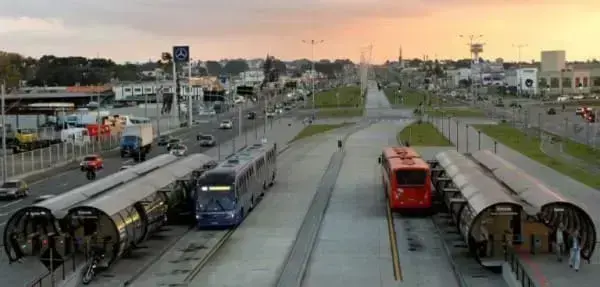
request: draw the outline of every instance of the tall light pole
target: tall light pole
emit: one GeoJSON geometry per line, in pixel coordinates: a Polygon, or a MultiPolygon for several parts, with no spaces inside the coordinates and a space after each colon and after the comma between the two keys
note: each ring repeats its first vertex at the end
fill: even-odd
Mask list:
{"type": "Polygon", "coordinates": [[[517,95],[520,97],[522,94],[522,85],[521,66],[521,52],[522,48],[524,48],[528,46],[525,44],[513,44],[513,48],[517,48],[518,52],[518,61],[517,78],[518,86],[517,95]]]}
{"type": "Polygon", "coordinates": [[[5,82],[3,82],[0,88],[1,104],[1,114],[2,120],[1,118],[2,130],[2,179],[4,183],[7,179],[7,150],[6,143],[7,145],[6,138],[6,126],[5,103],[5,96],[6,92],[5,88],[5,82]]]}
{"type": "MultiPolygon", "coordinates": [[[[472,64],[476,63],[472,60],[475,60],[473,54],[472,48],[475,41],[483,37],[483,34],[472,34],[468,35],[459,35],[460,38],[467,39],[468,37],[469,41],[467,44],[469,47],[471,62],[472,64]]],[[[471,85],[468,87],[471,89],[471,93],[474,98],[475,99],[476,99],[474,94],[473,91],[473,82],[471,79],[471,85]]],[[[482,72],[480,69],[480,76],[482,72]]],[[[470,67],[472,72],[472,67],[470,67]]]]}
{"type": "Polygon", "coordinates": [[[315,67],[315,46],[324,42],[324,40],[302,40],[303,43],[312,45],[311,46],[311,63],[312,61],[311,70],[311,75],[312,95],[312,99],[313,119],[315,115],[315,81],[316,72],[315,67]]]}

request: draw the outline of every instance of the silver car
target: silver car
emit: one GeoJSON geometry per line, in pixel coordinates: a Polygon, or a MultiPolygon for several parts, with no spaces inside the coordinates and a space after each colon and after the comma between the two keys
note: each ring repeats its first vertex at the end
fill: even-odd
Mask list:
{"type": "Polygon", "coordinates": [[[0,198],[6,198],[15,199],[28,196],[30,190],[28,185],[22,180],[9,180],[4,182],[0,188],[0,198]]]}
{"type": "Polygon", "coordinates": [[[197,140],[199,141],[199,145],[203,147],[211,147],[216,145],[216,141],[214,137],[211,135],[206,135],[200,134],[202,135],[198,135],[197,140]]]}
{"type": "Polygon", "coordinates": [[[184,145],[179,144],[171,148],[170,152],[172,155],[179,156],[185,156],[187,152],[187,147],[184,145]]]}

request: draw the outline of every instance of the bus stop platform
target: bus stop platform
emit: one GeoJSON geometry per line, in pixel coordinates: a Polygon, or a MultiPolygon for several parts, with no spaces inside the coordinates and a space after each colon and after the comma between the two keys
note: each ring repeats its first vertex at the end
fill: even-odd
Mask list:
{"type": "Polygon", "coordinates": [[[598,286],[598,274],[600,274],[600,262],[593,257],[588,263],[587,260],[582,260],[578,273],[573,269],[569,267],[569,256],[566,252],[561,263],[558,261],[556,255],[552,254],[531,254],[528,252],[518,252],[514,254],[518,260],[508,260],[506,268],[504,274],[506,282],[517,280],[519,281],[517,285],[508,284],[512,286],[537,287],[559,287],[568,286],[587,287],[598,286]],[[511,274],[510,264],[514,265],[511,274]],[[505,276],[513,276],[508,278],[505,276]]]}

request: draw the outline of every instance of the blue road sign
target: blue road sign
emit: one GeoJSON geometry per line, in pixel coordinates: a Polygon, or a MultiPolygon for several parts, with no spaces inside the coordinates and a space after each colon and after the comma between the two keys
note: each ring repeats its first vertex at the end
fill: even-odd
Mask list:
{"type": "Polygon", "coordinates": [[[188,62],[190,58],[190,51],[189,46],[174,46],[173,49],[173,58],[175,62],[188,62]]]}

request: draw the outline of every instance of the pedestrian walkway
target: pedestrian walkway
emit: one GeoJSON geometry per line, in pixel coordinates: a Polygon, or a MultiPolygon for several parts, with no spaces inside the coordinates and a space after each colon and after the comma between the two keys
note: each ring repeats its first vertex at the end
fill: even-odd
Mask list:
{"type": "MultiPolygon", "coordinates": [[[[167,286],[167,284],[188,284],[185,286],[271,286],[276,282],[278,274],[296,237],[297,232],[315,193],[319,180],[327,168],[331,155],[337,150],[336,141],[346,131],[340,130],[335,132],[307,139],[292,145],[289,150],[278,157],[278,173],[277,182],[255,209],[237,229],[191,282],[184,282],[187,274],[169,274],[169,270],[184,269],[172,261],[181,253],[176,250],[169,251],[146,272],[131,286],[167,286]]],[[[196,233],[191,233],[181,240],[183,246],[193,241],[196,233]]],[[[280,132],[275,140],[280,142],[289,141],[289,133],[287,138],[280,132]]],[[[190,261],[179,264],[189,265],[190,261]]]]}
{"type": "MultiPolygon", "coordinates": [[[[591,217],[596,227],[600,227],[600,192],[535,161],[500,143],[460,121],[445,119],[441,121],[433,120],[434,125],[448,137],[457,147],[460,152],[475,151],[481,149],[495,150],[500,156],[542,181],[556,192],[571,200],[583,208],[591,217]]],[[[581,271],[573,276],[570,272],[575,272],[570,270],[566,262],[558,263],[555,258],[550,255],[533,255],[529,261],[526,257],[520,256],[521,260],[529,270],[528,274],[542,286],[552,286],[559,287],[568,285],[561,285],[557,282],[569,282],[569,286],[597,286],[597,281],[592,274],[600,274],[600,261],[598,256],[600,252],[597,247],[595,253],[589,264],[582,262],[581,271]]]]}
{"type": "Polygon", "coordinates": [[[345,157],[319,233],[302,286],[330,286],[334,287],[369,286],[395,286],[392,260],[386,217],[386,203],[379,183],[377,158],[384,146],[396,145],[397,126],[389,124],[381,123],[357,132],[349,137],[345,145],[345,157]]]}

